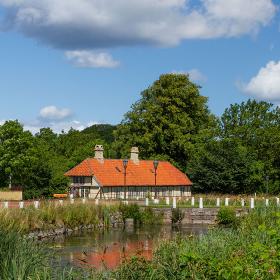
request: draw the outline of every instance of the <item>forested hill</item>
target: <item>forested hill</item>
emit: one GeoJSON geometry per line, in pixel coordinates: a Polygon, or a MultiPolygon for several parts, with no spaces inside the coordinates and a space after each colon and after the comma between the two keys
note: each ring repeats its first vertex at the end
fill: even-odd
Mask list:
{"type": "Polygon", "coordinates": [[[89,134],[93,137],[97,139],[102,139],[108,143],[112,143],[114,140],[113,132],[116,128],[117,127],[116,125],[104,124],[96,124],[89,127],[80,132],[83,134],[89,134]]]}

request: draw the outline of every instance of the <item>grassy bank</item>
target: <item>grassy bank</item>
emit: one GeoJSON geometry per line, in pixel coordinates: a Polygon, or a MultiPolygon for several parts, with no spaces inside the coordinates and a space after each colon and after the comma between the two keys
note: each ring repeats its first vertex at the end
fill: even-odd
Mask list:
{"type": "Polygon", "coordinates": [[[256,209],[238,223],[237,228],[217,228],[210,230],[207,235],[196,238],[192,236],[163,243],[156,252],[152,261],[147,261],[143,259],[135,258],[124,264],[115,271],[101,275],[99,279],[152,279],[156,280],[171,279],[274,279],[280,279],[280,213],[278,209],[271,207],[269,208],[260,208],[256,209]]]}
{"type": "Polygon", "coordinates": [[[150,208],[143,209],[141,210],[138,205],[132,204],[128,205],[120,204],[113,204],[99,205],[78,203],[74,204],[66,204],[62,206],[54,203],[42,203],[39,209],[36,209],[32,206],[21,209],[0,209],[0,226],[8,231],[11,231],[25,234],[30,232],[56,229],[63,228],[74,229],[78,227],[91,225],[95,227],[109,227],[113,220],[120,223],[124,223],[126,218],[133,218],[136,223],[143,224],[147,224],[160,223],[161,219],[160,215],[155,215],[150,208]]]}
{"type": "MultiPolygon", "coordinates": [[[[155,253],[152,262],[136,257],[124,263],[114,271],[106,271],[99,273],[90,270],[74,268],[60,268],[56,259],[42,247],[16,233],[0,231],[0,279],[59,279],[63,280],[74,279],[97,279],[101,280],[114,279],[152,279],[157,280],[182,279],[280,279],[280,215],[279,208],[273,207],[263,208],[253,210],[240,220],[233,223],[234,227],[218,227],[209,231],[207,235],[198,237],[190,236],[162,243],[155,253]]],[[[225,210],[220,216],[220,223],[231,224],[232,220],[229,210],[225,210]]],[[[132,209],[123,210],[129,217],[132,209]]]]}

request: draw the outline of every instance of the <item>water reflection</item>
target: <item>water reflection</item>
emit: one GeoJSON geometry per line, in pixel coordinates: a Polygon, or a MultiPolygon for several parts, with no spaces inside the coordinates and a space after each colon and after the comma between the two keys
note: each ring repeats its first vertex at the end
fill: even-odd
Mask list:
{"type": "Polygon", "coordinates": [[[162,241],[174,238],[177,235],[185,236],[190,235],[199,235],[207,233],[207,226],[201,225],[190,225],[182,227],[158,226],[148,226],[137,228],[113,228],[107,231],[97,231],[78,233],[74,233],[68,236],[61,236],[52,241],[49,241],[49,245],[60,255],[64,264],[70,263],[73,265],[95,267],[93,268],[99,269],[103,268],[112,269],[119,265],[123,261],[135,255],[141,256],[147,259],[152,259],[153,251],[162,241]]]}

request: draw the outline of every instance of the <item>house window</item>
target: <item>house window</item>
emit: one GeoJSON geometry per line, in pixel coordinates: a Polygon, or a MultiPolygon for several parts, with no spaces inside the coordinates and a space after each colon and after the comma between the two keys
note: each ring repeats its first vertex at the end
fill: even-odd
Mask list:
{"type": "Polygon", "coordinates": [[[180,192],[181,196],[184,196],[185,191],[185,187],[180,187],[180,192]]]}
{"type": "Polygon", "coordinates": [[[79,176],[75,176],[77,177],[73,177],[73,183],[78,184],[84,184],[85,182],[85,177],[79,176]]]}

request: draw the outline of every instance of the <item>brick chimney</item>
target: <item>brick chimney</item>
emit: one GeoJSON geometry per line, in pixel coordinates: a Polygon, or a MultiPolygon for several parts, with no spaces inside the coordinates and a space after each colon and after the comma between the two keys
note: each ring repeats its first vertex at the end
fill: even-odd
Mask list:
{"type": "Polygon", "coordinates": [[[103,145],[95,145],[95,150],[94,148],[95,154],[94,158],[99,160],[103,160],[104,158],[103,154],[104,148],[103,150],[103,145]]]}
{"type": "Polygon", "coordinates": [[[138,155],[139,155],[139,151],[138,147],[132,147],[131,150],[131,155],[130,159],[136,164],[139,164],[139,160],[138,155]]]}

